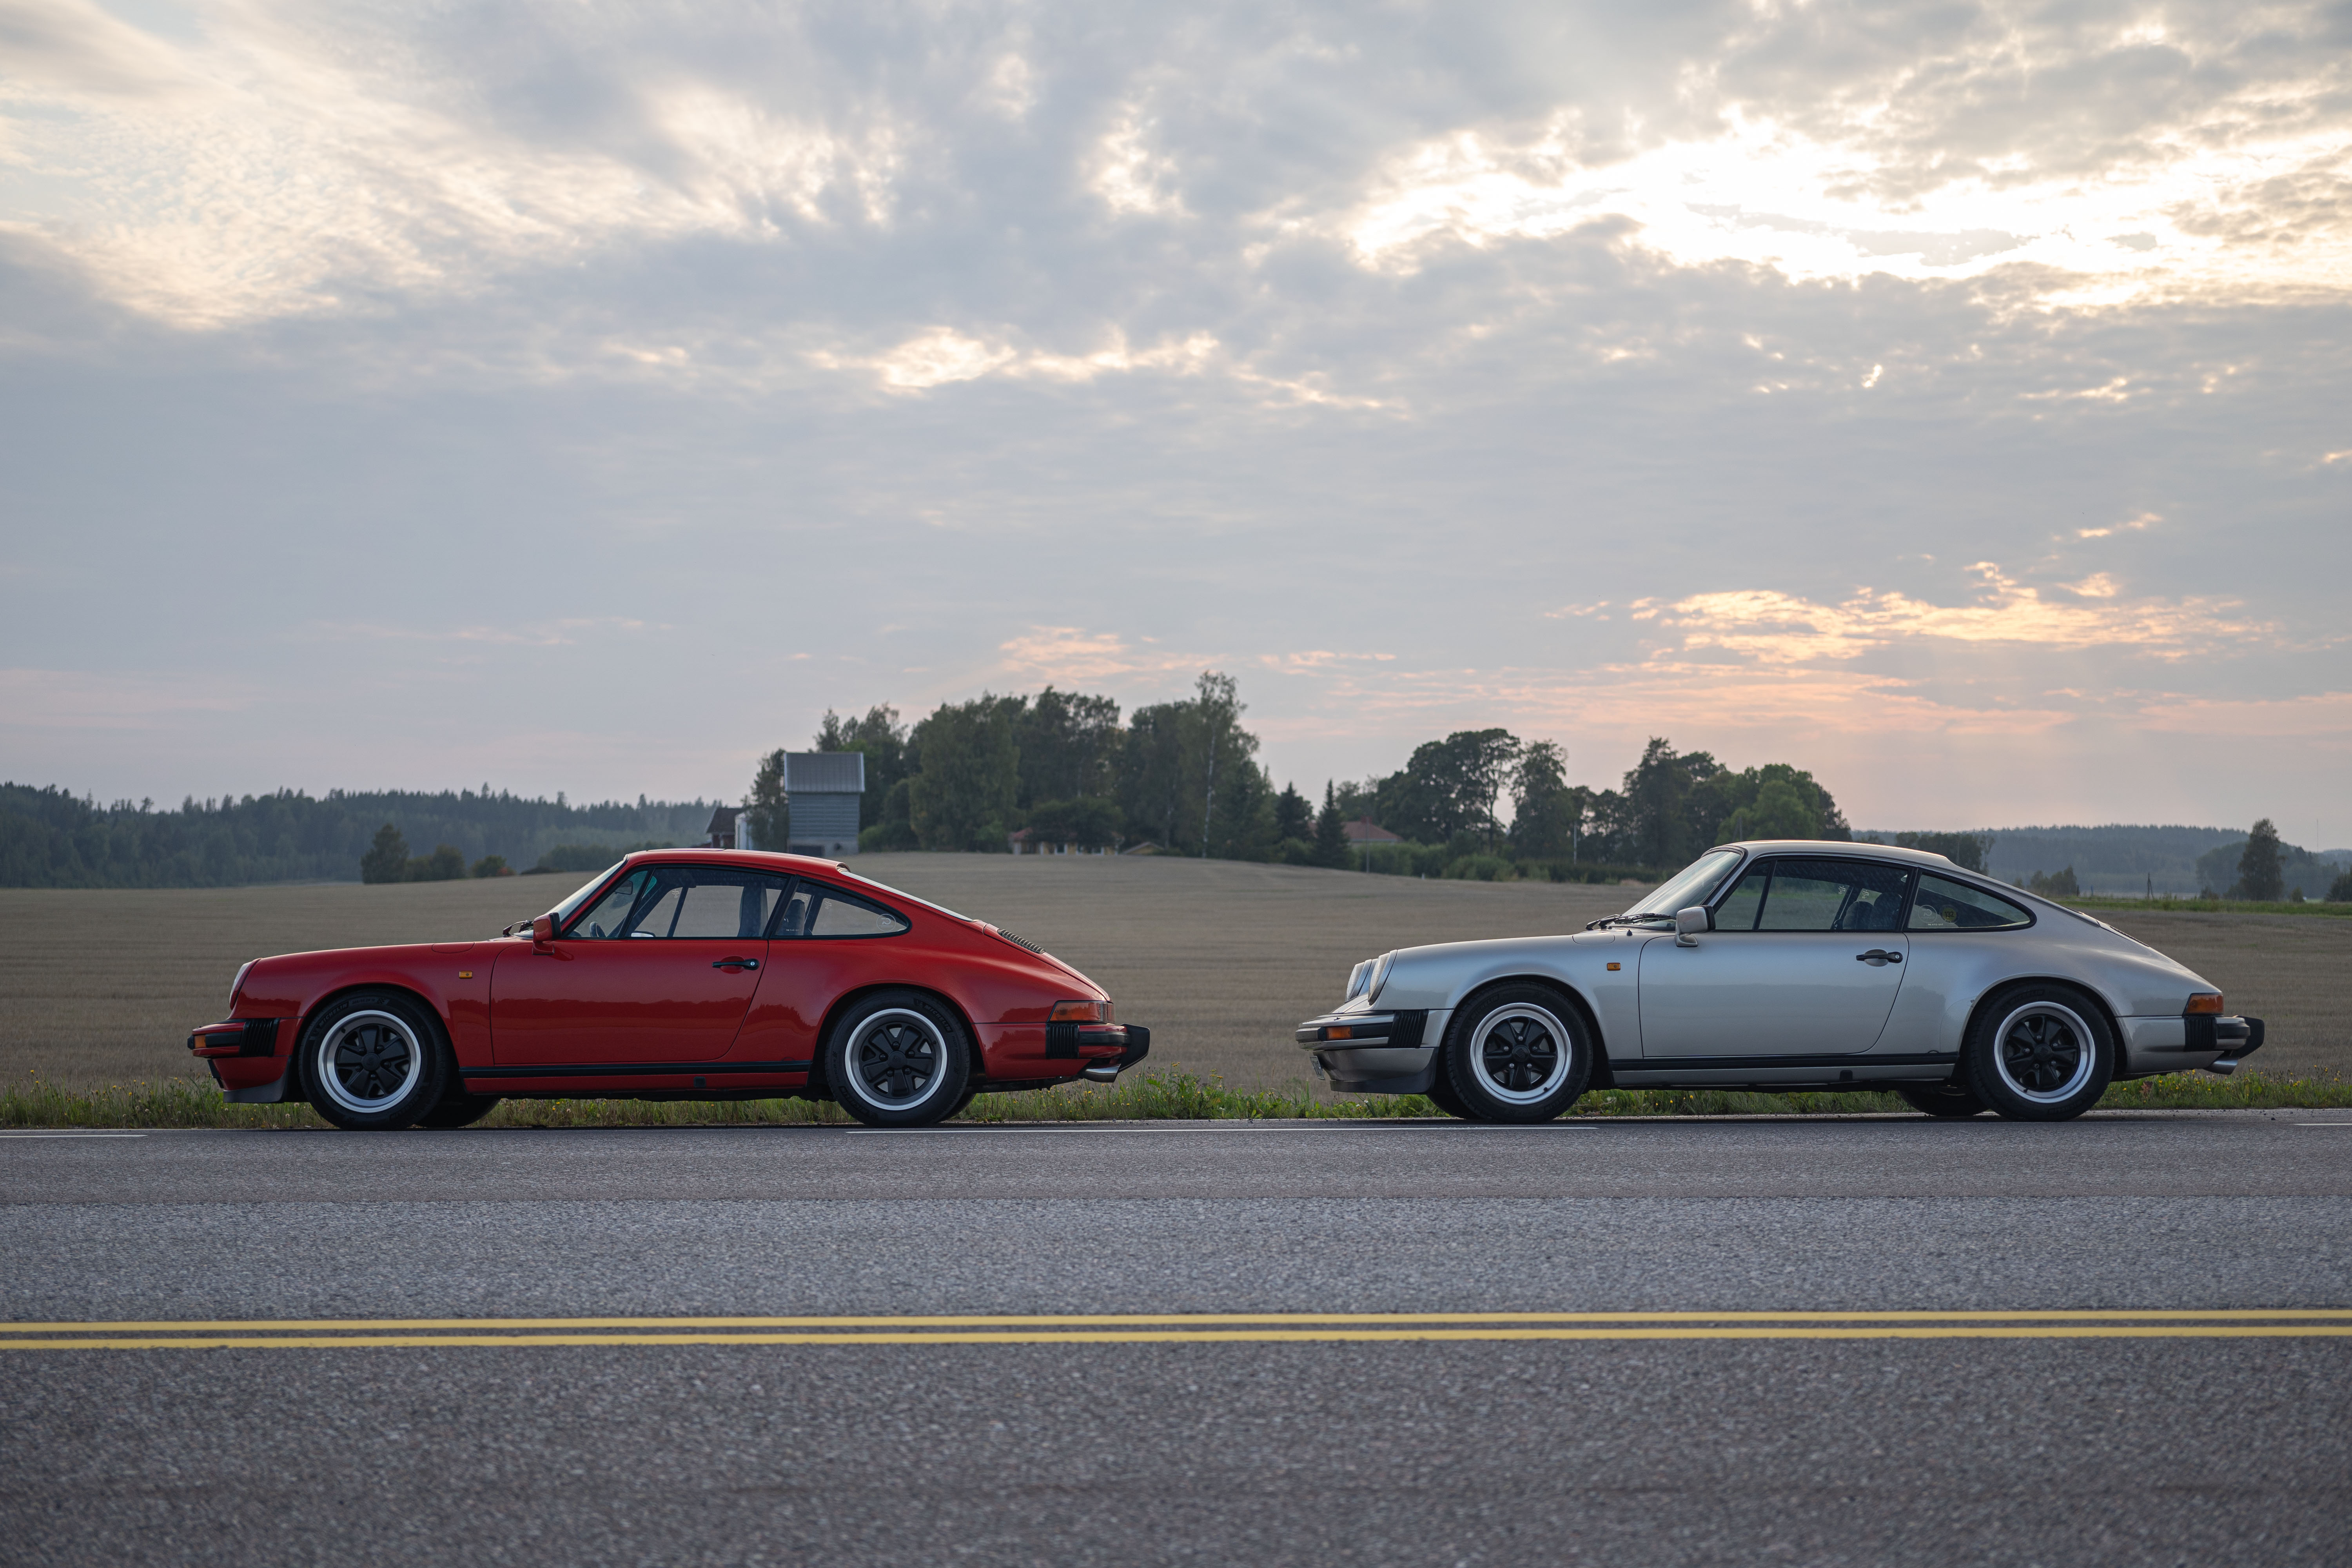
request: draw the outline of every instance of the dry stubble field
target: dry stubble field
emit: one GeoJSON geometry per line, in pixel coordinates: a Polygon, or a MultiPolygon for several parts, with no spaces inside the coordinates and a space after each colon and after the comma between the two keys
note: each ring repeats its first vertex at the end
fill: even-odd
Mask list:
{"type": "MultiPolygon", "coordinates": [[[[1276,1087],[1306,1078],[1289,1026],[1336,1001],[1349,964],[1394,945],[1571,929],[1625,906],[1629,890],[1576,885],[1443,882],[1216,861],[896,855],[862,859],[866,874],[1013,930],[1085,970],[1117,997],[1122,1016],[1154,1027],[1153,1064],[1221,1075],[1232,1088],[1276,1087]]],[[[257,954],[316,948],[487,936],[570,892],[573,878],[551,877],[376,887],[338,884],[202,890],[104,891],[0,890],[0,1073],[18,1083],[30,1072],[68,1089],[198,1074],[183,1046],[189,1027],[221,1016],[236,965],[257,954]]],[[[2273,1074],[2340,1073],[2352,1063],[2352,921],[2283,916],[2103,911],[2111,923],[2180,959],[2225,989],[2231,1006],[2267,1018],[2271,1040],[2258,1060],[2273,1074]]]]}

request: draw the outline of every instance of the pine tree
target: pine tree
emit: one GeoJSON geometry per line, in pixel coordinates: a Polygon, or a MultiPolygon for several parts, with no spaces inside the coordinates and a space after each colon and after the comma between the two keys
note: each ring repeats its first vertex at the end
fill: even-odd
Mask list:
{"type": "Polygon", "coordinates": [[[1314,864],[1341,869],[1347,866],[1349,856],[1343,817],[1337,799],[1335,786],[1327,781],[1325,801],[1316,819],[1314,864]]]}
{"type": "Polygon", "coordinates": [[[1314,811],[1304,797],[1296,790],[1295,784],[1286,784],[1274,804],[1276,842],[1307,839],[1313,831],[1314,811]]]}
{"type": "Polygon", "coordinates": [[[376,833],[371,848],[362,856],[361,875],[363,883],[386,883],[406,880],[408,854],[404,837],[393,824],[387,822],[376,833]]]}

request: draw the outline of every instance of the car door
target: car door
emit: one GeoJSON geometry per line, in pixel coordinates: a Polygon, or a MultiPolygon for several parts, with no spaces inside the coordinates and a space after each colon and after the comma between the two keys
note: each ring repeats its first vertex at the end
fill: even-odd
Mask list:
{"type": "Polygon", "coordinates": [[[803,879],[797,880],[772,930],[771,955],[733,1054],[736,1061],[776,1064],[779,1070],[797,1070],[812,1062],[824,1045],[819,1034],[833,1000],[860,986],[909,978],[877,942],[901,935],[910,929],[906,917],[877,901],[827,883],[803,879]]]}
{"type": "Polygon", "coordinates": [[[552,940],[501,958],[492,979],[493,1057],[499,1066],[613,1066],[715,1062],[728,1056],[760,981],[767,952],[766,927],[790,881],[782,877],[734,868],[660,863],[625,875],[552,940]]]}
{"type": "Polygon", "coordinates": [[[1806,1058],[1857,1055],[1871,1049],[1884,1030],[1903,980],[1906,938],[1897,926],[1912,874],[1903,868],[1861,858],[1774,857],[1751,867],[1716,909],[1716,929],[1682,946],[1672,935],[1649,940],[1640,952],[1639,991],[1643,1061],[1690,1058],[1806,1058]]]}

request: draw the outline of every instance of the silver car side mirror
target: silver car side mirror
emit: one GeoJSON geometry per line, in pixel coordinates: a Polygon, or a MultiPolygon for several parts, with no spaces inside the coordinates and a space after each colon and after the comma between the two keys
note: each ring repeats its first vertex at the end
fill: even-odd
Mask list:
{"type": "Polygon", "coordinates": [[[1675,917],[1677,945],[1694,947],[1698,945],[1694,938],[1697,933],[1713,931],[1711,912],[1704,907],[1694,906],[1678,910],[1675,917]]]}

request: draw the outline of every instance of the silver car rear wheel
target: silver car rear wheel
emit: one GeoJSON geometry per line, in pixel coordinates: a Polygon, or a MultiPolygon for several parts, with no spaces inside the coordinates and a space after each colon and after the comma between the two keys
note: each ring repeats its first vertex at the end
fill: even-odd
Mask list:
{"type": "Polygon", "coordinates": [[[2105,1016],[2089,996],[2070,985],[2051,982],[2021,984],[1991,997],[1972,1025],[1963,1054],[1963,1081],[1977,1098],[2007,1120],[2059,1121],[2077,1117],[2093,1107],[2104,1093],[2114,1071],[2116,1049],[2105,1016]]]}
{"type": "Polygon", "coordinates": [[[2087,1023],[2073,1009],[2050,1001],[2036,1001],[2009,1012],[1997,1029],[1993,1062],[2005,1089],[2035,1104],[2059,1104],[2077,1094],[2095,1068],[2096,1048],[2087,1023]]]}

